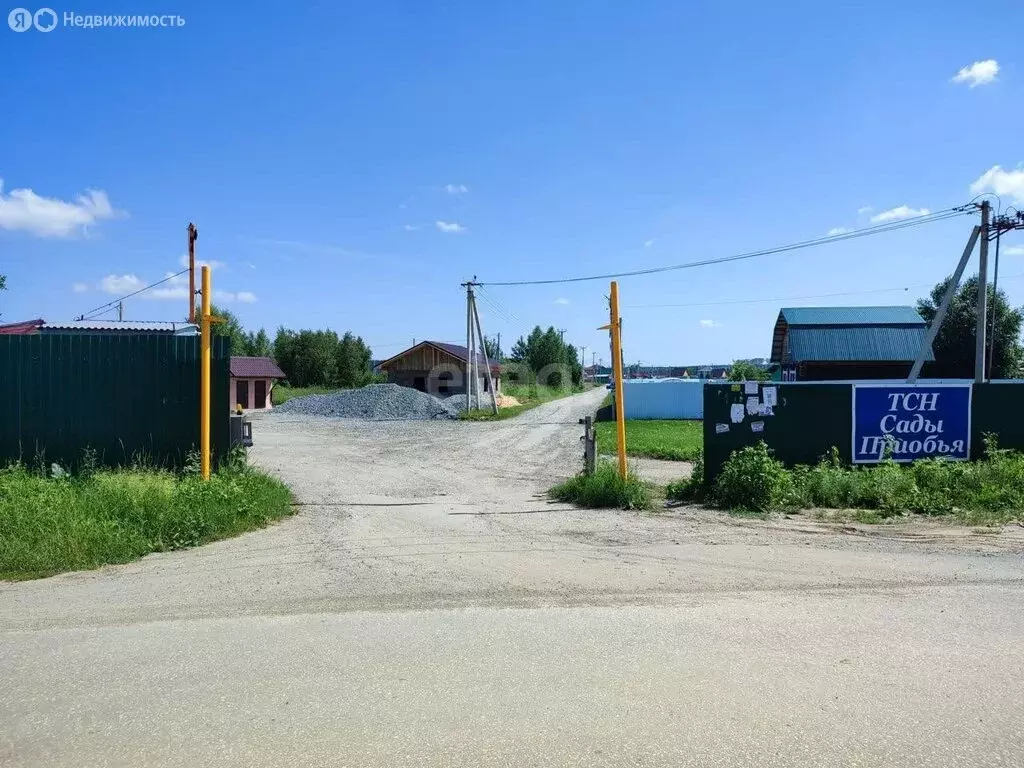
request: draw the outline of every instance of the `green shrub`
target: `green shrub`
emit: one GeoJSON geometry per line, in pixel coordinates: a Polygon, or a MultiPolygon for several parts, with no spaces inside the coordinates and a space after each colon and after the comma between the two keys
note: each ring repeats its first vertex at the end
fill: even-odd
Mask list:
{"type": "Polygon", "coordinates": [[[693,461],[692,471],[690,477],[671,482],[666,487],[666,499],[676,501],[702,501],[706,495],[706,487],[704,481],[704,466],[702,450],[698,449],[697,453],[693,461]]]}
{"type": "Polygon", "coordinates": [[[28,578],[131,561],[150,552],[189,547],[254,529],[291,512],[290,491],[280,482],[254,470],[239,468],[220,470],[206,483],[195,475],[176,475],[162,470],[91,470],[77,476],[50,477],[15,466],[0,471],[0,578],[28,578]]]}
{"type": "Polygon", "coordinates": [[[592,508],[648,509],[652,506],[650,489],[637,477],[630,472],[624,480],[619,474],[615,465],[607,462],[599,462],[591,475],[580,474],[550,489],[549,495],[558,500],[571,503],[581,507],[592,508]]]}
{"type": "Polygon", "coordinates": [[[778,507],[792,494],[793,487],[792,478],[781,462],[774,458],[770,449],[762,440],[755,445],[745,447],[733,453],[723,466],[715,484],[714,497],[719,504],[728,509],[747,510],[758,512],[766,512],[778,507]]]}

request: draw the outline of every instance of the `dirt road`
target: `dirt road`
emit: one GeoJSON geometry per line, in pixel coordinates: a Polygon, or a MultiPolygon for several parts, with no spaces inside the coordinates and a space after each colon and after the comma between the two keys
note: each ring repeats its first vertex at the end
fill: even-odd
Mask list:
{"type": "Polygon", "coordinates": [[[293,485],[300,513],[272,528],[190,551],[150,556],[135,564],[0,587],[0,764],[5,765],[426,765],[887,765],[1021,764],[1024,746],[1016,736],[1024,700],[1019,637],[1024,627],[1023,528],[982,534],[936,526],[874,533],[798,520],[746,521],[701,511],[653,515],[568,509],[542,497],[549,484],[577,470],[581,417],[601,400],[601,390],[545,405],[511,421],[497,423],[351,422],[270,415],[256,423],[254,461],[293,485]]]}

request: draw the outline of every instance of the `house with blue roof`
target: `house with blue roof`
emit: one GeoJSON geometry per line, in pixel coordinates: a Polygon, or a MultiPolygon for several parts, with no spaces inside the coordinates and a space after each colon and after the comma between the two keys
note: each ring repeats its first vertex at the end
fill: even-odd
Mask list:
{"type": "MultiPolygon", "coordinates": [[[[786,381],[825,381],[906,378],[925,341],[928,325],[913,306],[875,306],[871,307],[812,307],[784,308],[780,311],[773,333],[771,361],[776,367],[775,379],[786,381]]],[[[930,346],[927,350],[926,361],[935,360],[930,346]]]]}

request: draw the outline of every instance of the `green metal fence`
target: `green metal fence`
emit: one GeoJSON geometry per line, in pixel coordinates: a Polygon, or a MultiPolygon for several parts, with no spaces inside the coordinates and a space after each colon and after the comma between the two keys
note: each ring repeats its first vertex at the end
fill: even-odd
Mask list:
{"type": "MultiPolygon", "coordinates": [[[[200,342],[198,336],[139,335],[40,335],[0,336],[0,462],[55,463],[68,468],[79,466],[86,448],[94,450],[100,463],[107,466],[127,465],[139,457],[170,468],[182,465],[188,452],[199,447],[200,342]]],[[[211,439],[215,464],[228,448],[230,355],[228,338],[213,338],[211,439]]]]}
{"type": "MultiPolygon", "coordinates": [[[[745,405],[748,397],[744,383],[706,384],[704,390],[704,420],[703,424],[705,480],[712,483],[733,451],[763,440],[785,465],[814,464],[834,446],[845,463],[851,461],[853,384],[848,383],[794,384],[768,382],[778,393],[772,416],[746,415],[742,425],[731,424],[731,408],[735,405],[745,405]],[[751,427],[753,421],[762,425],[756,433],[751,427]],[[729,425],[728,431],[721,431],[721,425],[729,425]]],[[[997,434],[1000,447],[1024,450],[1024,421],[1014,415],[1024,394],[1024,382],[973,384],[971,403],[971,457],[978,458],[984,450],[983,436],[987,433],[997,434]]]]}

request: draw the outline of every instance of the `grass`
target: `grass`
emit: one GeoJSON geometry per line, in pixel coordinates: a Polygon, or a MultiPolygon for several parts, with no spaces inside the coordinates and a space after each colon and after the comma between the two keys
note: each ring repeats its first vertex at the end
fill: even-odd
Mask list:
{"type": "MultiPolygon", "coordinates": [[[[627,456],[683,461],[692,461],[700,454],[703,444],[703,422],[698,420],[627,420],[626,425],[626,436],[627,456]]],[[[596,422],[595,427],[598,453],[612,454],[617,451],[616,423],[614,422],[596,422]]]]}
{"type": "Polygon", "coordinates": [[[762,513],[780,509],[852,510],[854,518],[862,522],[878,522],[913,514],[944,517],[969,525],[992,525],[1024,519],[1024,454],[998,449],[993,439],[987,439],[985,457],[979,461],[959,462],[942,459],[923,459],[908,465],[885,461],[876,465],[851,467],[841,465],[836,448],[813,467],[802,466],[786,469],[763,443],[734,452],[716,479],[714,488],[704,490],[714,502],[728,510],[751,510],[762,513]]]}
{"type": "Polygon", "coordinates": [[[205,483],[196,475],[177,475],[157,469],[129,469],[91,472],[80,476],[48,477],[17,465],[0,470],[0,579],[26,579],[43,577],[65,571],[90,569],[109,564],[129,562],[152,552],[187,548],[256,529],[291,513],[291,493],[284,484],[252,469],[223,469],[205,483]]]}
{"type": "Polygon", "coordinates": [[[616,467],[609,462],[599,462],[591,475],[580,474],[550,489],[549,494],[552,498],[586,508],[611,508],[645,510],[652,507],[651,491],[645,483],[633,474],[629,474],[625,480],[621,478],[616,467]]]}
{"type": "MultiPolygon", "coordinates": [[[[508,419],[547,402],[582,392],[584,388],[559,388],[543,385],[513,384],[503,384],[500,394],[516,398],[521,405],[498,408],[500,412],[496,415],[489,409],[474,409],[461,414],[461,419],[476,421],[494,421],[508,419]]],[[[489,394],[484,396],[489,399],[489,394]]]]}
{"type": "Polygon", "coordinates": [[[338,387],[290,387],[281,385],[277,385],[272,388],[271,396],[273,405],[277,406],[295,397],[301,397],[314,394],[325,394],[339,391],[338,387]]]}

